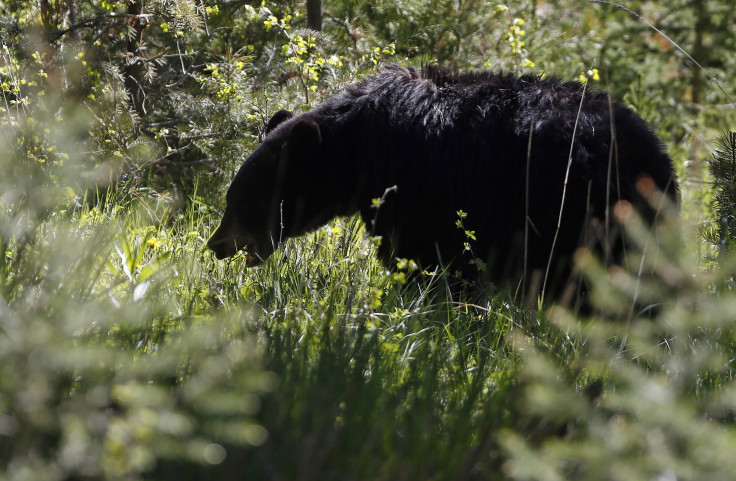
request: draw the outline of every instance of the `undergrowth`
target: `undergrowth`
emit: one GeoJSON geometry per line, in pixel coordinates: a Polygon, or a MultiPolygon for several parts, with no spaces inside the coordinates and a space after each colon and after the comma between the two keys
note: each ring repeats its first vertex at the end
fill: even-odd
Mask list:
{"type": "Polygon", "coordinates": [[[733,383],[734,333],[731,320],[736,301],[719,270],[707,272],[681,254],[679,223],[663,224],[665,243],[653,241],[628,218],[632,239],[642,250],[659,243],[663,250],[630,257],[632,268],[607,272],[589,254],[581,253],[579,263],[593,281],[598,318],[584,320],[561,308],[537,313],[514,306],[502,296],[463,298],[448,288],[443,274],[398,275],[412,263],[401,260],[398,272],[386,270],[374,257],[374,243],[357,217],[339,219],[307,237],[286,242],[260,269],[245,269],[242,255],[220,263],[203,246],[219,214],[195,197],[184,210],[174,210],[166,196],[139,193],[123,202],[100,201],[94,206],[78,205],[62,194],[42,215],[30,216],[31,206],[23,194],[4,204],[3,225],[25,228],[3,231],[2,331],[0,335],[0,423],[2,476],[7,479],[473,479],[649,479],[670,475],[680,479],[725,479],[735,467],[729,452],[736,435],[732,422],[736,406],[733,383]],[[630,318],[622,308],[633,296],[657,307],[630,318]]]}

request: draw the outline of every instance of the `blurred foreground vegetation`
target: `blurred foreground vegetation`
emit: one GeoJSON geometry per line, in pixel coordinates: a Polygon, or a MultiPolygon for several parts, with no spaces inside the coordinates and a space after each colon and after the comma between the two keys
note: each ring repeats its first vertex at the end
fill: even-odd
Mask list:
{"type": "Polygon", "coordinates": [[[322,31],[308,29],[305,4],[288,2],[190,1],[153,2],[10,0],[0,6],[0,353],[0,480],[151,479],[423,479],[628,479],[731,479],[736,469],[736,414],[733,239],[732,136],[715,143],[722,131],[734,128],[736,35],[727,1],[628,2],[625,6],[641,16],[601,1],[323,2],[322,31]],[[677,165],[683,189],[682,215],[669,212],[659,253],[633,216],[627,220],[633,241],[645,255],[631,255],[630,265],[608,272],[583,252],[578,260],[594,284],[599,317],[585,320],[557,307],[538,312],[520,308],[503,295],[461,300],[448,295],[443,275],[424,274],[407,283],[411,262],[390,273],[374,259],[374,247],[357,218],[341,219],[306,237],[289,241],[261,269],[245,269],[242,257],[218,263],[203,246],[219,220],[226,184],[262,135],[265,121],[278,108],[305,111],[350,82],[391,62],[405,64],[436,63],[458,70],[477,68],[552,74],[590,82],[635,108],[657,131],[677,165]],[[632,298],[657,307],[630,317],[623,308],[632,298]]]}

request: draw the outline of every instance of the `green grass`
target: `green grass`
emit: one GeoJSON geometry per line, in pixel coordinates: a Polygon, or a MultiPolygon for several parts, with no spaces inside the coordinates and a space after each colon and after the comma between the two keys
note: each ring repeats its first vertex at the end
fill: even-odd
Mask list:
{"type": "MultiPolygon", "coordinates": [[[[467,471],[479,443],[505,419],[504,402],[517,356],[505,348],[504,337],[511,327],[511,308],[500,304],[486,308],[452,304],[437,281],[405,282],[379,265],[358,219],[342,219],[304,239],[290,241],[260,269],[243,269],[243,257],[220,263],[202,248],[216,216],[211,209],[194,200],[184,212],[170,213],[161,199],[137,198],[120,205],[109,200],[97,208],[77,207],[39,221],[24,239],[8,243],[3,260],[5,310],[1,340],[3,434],[13,441],[0,450],[9,479],[33,478],[64,479],[79,476],[110,478],[152,475],[165,479],[212,472],[225,479],[361,477],[411,478],[467,471]],[[386,460],[375,474],[376,459],[386,460]]],[[[25,207],[8,206],[6,221],[21,216],[25,207]]]]}
{"type": "Polygon", "coordinates": [[[653,239],[630,219],[631,249],[629,268],[608,270],[586,254],[578,260],[591,279],[599,316],[586,320],[559,308],[536,312],[516,306],[502,295],[462,296],[449,289],[446,276],[412,272],[410,261],[390,272],[376,260],[374,243],[357,217],[339,219],[309,235],[287,241],[261,268],[245,269],[243,255],[217,262],[204,245],[220,218],[211,201],[194,192],[183,207],[174,194],[139,188],[110,189],[90,206],[81,202],[86,157],[40,161],[20,155],[0,158],[0,456],[0,480],[143,479],[300,480],[647,479],[729,479],[736,468],[734,456],[736,400],[732,366],[735,355],[733,261],[724,257],[704,268],[698,256],[699,233],[683,233],[674,215],[653,239]],[[635,297],[640,305],[658,304],[656,309],[630,317],[625,308],[635,297]]]}
{"type": "Polygon", "coordinates": [[[217,272],[218,300],[231,302],[225,309],[238,312],[249,310],[252,333],[267,341],[266,368],[280,377],[279,389],[263,397],[263,407],[258,419],[271,435],[263,445],[238,458],[226,461],[217,476],[226,478],[232,472],[235,479],[418,479],[440,476],[451,480],[460,472],[471,472],[479,445],[486,444],[498,460],[498,445],[487,435],[508,421],[504,410],[516,355],[505,348],[504,337],[511,327],[510,309],[499,304],[490,310],[466,305],[456,305],[443,294],[442,285],[427,279],[418,284],[404,283],[376,262],[371,242],[363,237],[363,226],[355,219],[342,219],[305,238],[290,241],[261,268],[244,273],[241,259],[237,257],[217,272]]]}
{"type": "MultiPolygon", "coordinates": [[[[165,198],[151,196],[101,204],[97,208],[66,206],[30,225],[24,237],[7,237],[2,265],[2,328],[0,335],[0,426],[3,479],[497,479],[648,479],[674,472],[678,479],[725,479],[734,467],[730,451],[736,438],[732,420],[736,405],[732,380],[734,298],[717,272],[707,273],[676,256],[679,238],[675,231],[639,292],[663,301],[653,319],[621,318],[613,308],[632,295],[636,278],[624,273],[611,277],[591,262],[585,264],[596,282],[599,301],[609,306],[606,319],[581,320],[560,309],[538,314],[515,307],[500,296],[484,301],[449,296],[442,277],[422,275],[410,282],[381,266],[358,218],[340,219],[304,238],[290,240],[259,269],[245,269],[242,256],[218,262],[203,247],[219,216],[195,197],[184,211],[172,211],[165,198]]],[[[23,202],[5,208],[5,225],[28,213],[23,202]]]]}

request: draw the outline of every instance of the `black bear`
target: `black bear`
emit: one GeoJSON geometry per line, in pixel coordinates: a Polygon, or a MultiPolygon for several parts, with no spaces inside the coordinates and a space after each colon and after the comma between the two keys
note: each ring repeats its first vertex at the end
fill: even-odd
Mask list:
{"type": "Polygon", "coordinates": [[[679,193],[672,164],[655,135],[632,110],[577,82],[564,82],[558,79],[481,72],[456,75],[437,68],[416,69],[390,66],[384,72],[350,87],[313,110],[295,117],[285,111],[277,112],[269,122],[264,142],[247,158],[229,187],[223,221],[207,244],[219,260],[245,248],[249,267],[263,262],[283,240],[317,228],[337,216],[360,213],[372,234],[382,237],[378,255],[389,266],[398,258],[413,259],[424,267],[441,265],[475,278],[480,259],[487,265],[480,275],[493,284],[526,287],[537,293],[544,285],[553,287],[558,298],[571,278],[572,254],[597,231],[594,249],[612,262],[621,261],[621,233],[615,228],[609,208],[622,199],[642,209],[650,208],[638,195],[635,184],[643,177],[675,201],[679,193]],[[375,199],[383,198],[377,209],[375,199]]]}

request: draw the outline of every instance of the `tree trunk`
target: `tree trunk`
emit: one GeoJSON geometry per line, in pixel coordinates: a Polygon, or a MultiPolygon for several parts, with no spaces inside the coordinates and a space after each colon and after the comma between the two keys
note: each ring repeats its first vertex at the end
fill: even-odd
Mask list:
{"type": "Polygon", "coordinates": [[[306,0],[307,8],[307,13],[308,27],[313,30],[318,31],[322,31],[322,13],[321,0],[306,0]]]}
{"type": "Polygon", "coordinates": [[[127,12],[130,16],[129,21],[133,31],[128,33],[127,46],[127,61],[124,71],[124,82],[130,98],[131,104],[136,111],[141,115],[145,114],[145,109],[144,105],[145,97],[145,92],[143,88],[143,74],[144,70],[142,61],[139,57],[139,48],[142,37],[143,30],[148,26],[146,20],[140,16],[142,12],[142,0],[127,0],[127,12]]]}
{"type": "Polygon", "coordinates": [[[48,0],[38,0],[38,6],[40,15],[40,19],[42,28],[42,34],[44,39],[47,40],[49,39],[49,35],[52,30],[52,10],[53,8],[50,4],[48,0]]]}
{"type": "MultiPolygon", "coordinates": [[[[706,64],[706,58],[707,53],[704,44],[704,34],[710,27],[710,23],[704,0],[695,0],[692,5],[696,18],[694,29],[695,37],[692,52],[693,58],[702,65],[706,64]]],[[[702,85],[700,68],[696,65],[692,65],[691,70],[692,75],[691,94],[693,104],[699,104],[702,100],[702,85]]]]}

